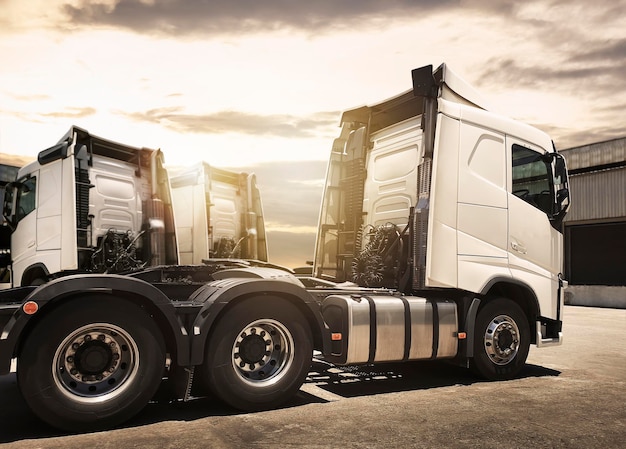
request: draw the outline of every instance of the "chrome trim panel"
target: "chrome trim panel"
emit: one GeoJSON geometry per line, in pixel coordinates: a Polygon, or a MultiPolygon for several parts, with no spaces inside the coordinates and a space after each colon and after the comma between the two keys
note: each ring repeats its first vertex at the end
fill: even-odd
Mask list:
{"type": "Polygon", "coordinates": [[[376,348],[374,361],[378,362],[402,360],[404,358],[405,334],[405,310],[403,301],[399,297],[383,296],[372,298],[375,304],[376,318],[376,348]]]}
{"type": "Polygon", "coordinates": [[[439,341],[437,354],[437,358],[453,357],[457,354],[458,346],[457,308],[455,303],[448,301],[437,301],[439,320],[439,341]]]}
{"type": "Polygon", "coordinates": [[[409,360],[424,359],[428,359],[432,357],[433,337],[433,313],[432,304],[423,298],[411,297],[406,297],[410,307],[411,323],[411,343],[409,355],[409,360]]]}
{"type": "Polygon", "coordinates": [[[369,302],[363,298],[358,301],[348,296],[338,296],[334,298],[344,299],[348,311],[347,318],[348,323],[347,330],[347,335],[343,338],[347,338],[347,355],[346,364],[367,362],[369,358],[370,338],[370,319],[369,302]]]}

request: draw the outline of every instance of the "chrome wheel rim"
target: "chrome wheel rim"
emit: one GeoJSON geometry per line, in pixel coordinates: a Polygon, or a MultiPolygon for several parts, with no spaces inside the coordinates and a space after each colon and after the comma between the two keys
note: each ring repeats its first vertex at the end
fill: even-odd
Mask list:
{"type": "Polygon", "coordinates": [[[232,365],[242,381],[250,385],[257,386],[272,384],[280,380],[288,371],[294,359],[294,345],[292,333],[280,322],[269,319],[261,319],[253,322],[244,327],[238,334],[232,349],[232,365]]]}
{"type": "Polygon", "coordinates": [[[139,366],[139,349],[133,338],[124,330],[114,325],[103,323],[96,323],[87,325],[77,329],[65,338],[58,348],[54,355],[52,368],[54,381],[61,392],[74,401],[86,403],[103,402],[119,395],[130,385],[137,374],[139,366]]]}
{"type": "Polygon", "coordinates": [[[518,353],[520,346],[520,334],[519,329],[515,321],[510,317],[506,315],[498,315],[488,324],[484,337],[484,348],[491,361],[497,365],[506,365],[512,361],[518,353]]]}

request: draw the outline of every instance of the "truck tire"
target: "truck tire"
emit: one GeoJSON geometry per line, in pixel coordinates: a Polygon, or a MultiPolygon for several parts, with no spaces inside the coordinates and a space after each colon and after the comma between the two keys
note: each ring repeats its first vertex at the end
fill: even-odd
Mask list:
{"type": "Polygon", "coordinates": [[[516,377],[524,367],[529,350],[530,342],[530,333],[528,320],[519,305],[509,299],[498,298],[484,304],[478,312],[475,329],[474,348],[474,357],[471,363],[472,371],[478,375],[490,380],[506,380],[516,377]]]}
{"type": "Polygon", "coordinates": [[[207,346],[205,361],[200,370],[200,378],[213,394],[227,404],[239,410],[252,411],[274,408],[293,396],[299,389],[307,375],[312,362],[312,339],[311,330],[305,318],[295,305],[283,299],[268,296],[263,298],[256,298],[238,303],[221,317],[210,334],[207,346]]]}
{"type": "Polygon", "coordinates": [[[19,388],[30,409],[42,420],[57,428],[70,431],[88,431],[109,428],[131,418],[145,406],[157,390],[163,375],[165,364],[165,345],[160,330],[146,311],[134,304],[118,298],[103,295],[74,299],[58,306],[38,322],[24,343],[18,359],[17,375],[19,388]]]}

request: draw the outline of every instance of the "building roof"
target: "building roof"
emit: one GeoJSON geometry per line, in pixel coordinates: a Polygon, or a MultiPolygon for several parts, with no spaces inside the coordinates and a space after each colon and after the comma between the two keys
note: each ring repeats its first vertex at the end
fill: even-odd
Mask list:
{"type": "Polygon", "coordinates": [[[626,137],[623,137],[602,142],[594,143],[559,151],[565,158],[567,162],[568,170],[572,173],[583,171],[606,169],[613,168],[626,165],[626,137]]]}

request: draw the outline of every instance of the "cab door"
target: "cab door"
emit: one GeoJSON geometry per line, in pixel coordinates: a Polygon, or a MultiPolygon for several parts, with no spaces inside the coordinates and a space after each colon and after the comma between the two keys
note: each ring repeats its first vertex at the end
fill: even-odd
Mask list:
{"type": "Polygon", "coordinates": [[[556,302],[554,298],[558,289],[558,274],[561,270],[562,236],[549,222],[554,206],[554,186],[551,167],[551,158],[546,156],[547,150],[519,139],[507,136],[507,155],[509,159],[508,170],[510,170],[508,194],[509,216],[508,243],[509,265],[514,278],[523,282],[533,289],[540,302],[543,315],[556,314],[556,302]]]}

